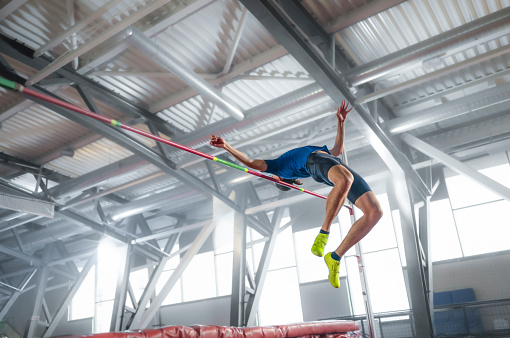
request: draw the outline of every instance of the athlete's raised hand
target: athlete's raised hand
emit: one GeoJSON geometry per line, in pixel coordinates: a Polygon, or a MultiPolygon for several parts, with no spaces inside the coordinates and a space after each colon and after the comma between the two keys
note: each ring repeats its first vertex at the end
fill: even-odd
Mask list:
{"type": "Polygon", "coordinates": [[[215,147],[220,148],[225,148],[227,144],[227,142],[222,138],[215,135],[210,135],[210,144],[215,147]]]}
{"type": "Polygon", "coordinates": [[[337,117],[340,123],[344,123],[346,118],[346,115],[353,109],[352,106],[349,110],[349,104],[347,101],[343,100],[341,105],[342,106],[337,109],[337,117]]]}

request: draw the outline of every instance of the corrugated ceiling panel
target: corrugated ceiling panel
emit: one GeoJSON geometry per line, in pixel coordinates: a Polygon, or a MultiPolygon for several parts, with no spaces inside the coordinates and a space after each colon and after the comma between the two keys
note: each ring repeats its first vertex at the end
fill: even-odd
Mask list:
{"type": "Polygon", "coordinates": [[[19,95],[11,91],[5,90],[7,89],[0,88],[0,117],[0,122],[4,120],[5,118],[1,116],[2,113],[7,109],[25,100],[19,97],[19,95]]]}
{"type": "Polygon", "coordinates": [[[228,42],[234,34],[241,12],[239,5],[233,5],[233,1],[225,0],[214,2],[201,11],[197,12],[161,33],[156,39],[162,48],[172,51],[173,56],[196,72],[201,73],[216,73],[223,68],[223,63],[219,60],[224,58],[222,56],[228,49],[228,42]]]}
{"type": "Polygon", "coordinates": [[[100,83],[106,87],[121,93],[125,96],[135,101],[148,105],[161,99],[186,87],[185,83],[183,82],[143,53],[135,48],[130,48],[123,53],[115,60],[102,69],[100,73],[92,73],[91,75],[100,83]],[[108,76],[108,72],[112,72],[113,76],[108,76]],[[124,71],[127,76],[123,76],[124,71]]]}
{"type": "Polygon", "coordinates": [[[7,154],[27,160],[34,158],[46,153],[88,133],[87,129],[64,118],[50,110],[39,105],[33,105],[24,111],[17,114],[2,124],[4,125],[0,134],[0,146],[7,154]]]}
{"type": "MultiPolygon", "coordinates": [[[[306,72],[292,56],[288,55],[251,71],[247,76],[247,80],[241,79],[233,82],[223,87],[222,92],[232,101],[236,104],[244,111],[298,89],[312,83],[314,80],[310,78],[306,72]]],[[[180,128],[186,132],[190,132],[209,124],[229,117],[230,116],[208,101],[206,101],[200,96],[196,96],[171,107],[159,113],[159,116],[180,128]]]]}
{"type": "MultiPolygon", "coordinates": [[[[37,49],[45,45],[52,39],[71,27],[71,21],[68,14],[66,1],[29,1],[20,7],[0,23],[0,31],[10,36],[21,40],[33,49],[37,49]]],[[[117,24],[158,0],[126,0],[111,8],[98,19],[92,21],[76,33],[75,40],[69,38],[50,50],[53,57],[57,57],[90,41],[105,32],[111,29],[117,24]]],[[[84,1],[74,5],[74,19],[76,23],[90,15],[104,5],[105,1],[84,1]]],[[[170,11],[175,5],[175,1],[166,4],[160,8],[160,13],[170,11]]]]}
{"type": "Polygon", "coordinates": [[[500,9],[510,5],[507,1],[497,0],[489,2],[454,0],[450,1],[430,0],[410,0],[360,22],[343,30],[338,33],[341,37],[342,44],[346,44],[344,48],[352,59],[366,63],[420,42],[474,20],[480,18],[500,9]]]}
{"type": "Polygon", "coordinates": [[[111,141],[104,138],[91,144],[76,150],[73,157],[63,156],[56,159],[44,166],[47,168],[72,177],[77,177],[130,156],[134,154],[111,141]]]}
{"type": "MultiPolygon", "coordinates": [[[[193,71],[208,79],[216,77],[224,68],[226,59],[236,31],[242,11],[241,5],[237,1],[226,0],[215,2],[181,21],[157,36],[154,41],[163,47],[165,46],[180,62],[193,71]],[[196,31],[196,27],[200,27],[200,32],[196,31]]],[[[96,78],[102,84],[121,93],[132,100],[146,104],[151,104],[180,91],[188,87],[182,81],[172,75],[141,52],[130,48],[117,59],[103,68],[96,78]],[[123,77],[118,72],[130,72],[129,77],[123,77]],[[114,71],[116,76],[107,76],[107,71],[114,71]],[[141,72],[150,72],[150,75],[136,74],[141,72]]],[[[232,65],[238,64],[278,44],[258,21],[248,14],[241,40],[236,50],[232,65]]],[[[177,108],[186,112],[182,117],[177,116],[176,125],[184,130],[192,130],[202,123],[204,101],[200,98],[193,98],[189,103],[177,108]],[[191,109],[191,117],[186,116],[191,109]]],[[[217,115],[212,121],[218,120],[217,115]]]]}
{"type": "MultiPolygon", "coordinates": [[[[488,61],[484,61],[462,70],[453,72],[448,72],[430,81],[414,86],[403,89],[392,95],[384,97],[389,106],[394,108],[397,114],[401,106],[431,97],[432,98],[438,95],[442,97],[448,98],[453,90],[458,90],[467,85],[472,86],[478,83],[481,85],[489,79],[496,79],[507,78],[510,74],[510,53],[509,53],[488,61]]],[[[384,89],[405,81],[412,80],[411,76],[407,73],[402,76],[402,80],[394,81],[383,81],[378,84],[377,90],[384,89]]],[[[436,71],[441,72],[442,67],[436,71]]],[[[456,92],[455,96],[459,96],[456,92]]]]}

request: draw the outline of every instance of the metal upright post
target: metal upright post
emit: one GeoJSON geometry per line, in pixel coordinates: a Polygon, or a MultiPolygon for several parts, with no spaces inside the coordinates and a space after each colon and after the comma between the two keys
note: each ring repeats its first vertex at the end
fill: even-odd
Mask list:
{"type": "MultiPolygon", "coordinates": [[[[375,327],[374,319],[371,302],[368,285],[366,277],[366,273],[364,267],[364,263],[363,254],[360,243],[355,244],[355,248],[359,270],[361,284],[363,297],[368,326],[369,336],[371,338],[377,338],[375,327]]],[[[354,208],[350,217],[353,224],[356,221],[354,208]]],[[[351,203],[351,209],[353,206],[351,203]]]]}
{"type": "MultiPolygon", "coordinates": [[[[246,261],[246,239],[247,217],[243,212],[238,211],[234,211],[234,230],[233,239],[234,243],[233,254],[233,263],[232,286],[230,316],[230,326],[243,326],[245,314],[244,308],[245,304],[245,299],[246,261]]],[[[240,204],[243,209],[245,208],[246,200],[246,185],[242,185],[238,188],[236,188],[236,202],[240,204]]]]}
{"type": "MultiPolygon", "coordinates": [[[[368,325],[369,337],[372,338],[377,338],[377,334],[376,334],[373,314],[371,302],[364,264],[363,254],[361,246],[359,242],[355,244],[355,248],[358,264],[359,271],[362,290],[366,315],[368,325]]],[[[349,205],[352,210],[350,214],[351,223],[352,225],[356,221],[354,205],[349,201],[349,205]]],[[[347,156],[346,156],[345,151],[341,156],[345,164],[348,164],[347,156]]]]}

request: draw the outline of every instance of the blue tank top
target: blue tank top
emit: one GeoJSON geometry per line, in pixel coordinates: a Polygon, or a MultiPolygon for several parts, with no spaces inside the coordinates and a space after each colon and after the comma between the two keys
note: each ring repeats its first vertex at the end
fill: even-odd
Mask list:
{"type": "Polygon", "coordinates": [[[321,147],[315,146],[307,146],[293,149],[286,152],[276,159],[270,160],[265,160],[267,165],[266,172],[279,176],[280,178],[293,179],[309,177],[311,176],[306,167],[307,158],[312,153],[319,150],[324,151],[330,154],[329,149],[325,145],[321,147]]]}

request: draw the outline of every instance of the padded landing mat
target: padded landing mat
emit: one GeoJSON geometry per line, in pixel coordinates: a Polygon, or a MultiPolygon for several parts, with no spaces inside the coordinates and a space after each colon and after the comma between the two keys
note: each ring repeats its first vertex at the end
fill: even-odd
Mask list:
{"type": "MultiPolygon", "coordinates": [[[[95,334],[81,337],[104,338],[302,338],[359,338],[361,335],[359,328],[353,321],[317,321],[315,322],[300,323],[285,325],[254,327],[238,327],[207,325],[181,326],[173,326],[157,329],[149,329],[137,331],[132,331],[105,333],[95,334]]],[[[67,338],[80,338],[77,336],[70,336],[67,338]]]]}

